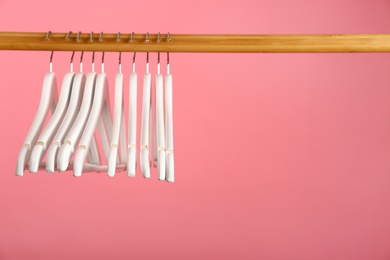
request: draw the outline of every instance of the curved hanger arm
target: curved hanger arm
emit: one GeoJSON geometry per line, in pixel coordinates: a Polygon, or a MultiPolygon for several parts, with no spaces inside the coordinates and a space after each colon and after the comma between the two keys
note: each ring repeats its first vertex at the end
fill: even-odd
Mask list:
{"type": "MultiPolygon", "coordinates": [[[[83,169],[85,160],[91,144],[91,141],[97,125],[99,129],[103,147],[108,146],[107,135],[111,135],[112,131],[112,125],[110,113],[109,100],[108,85],[107,78],[105,73],[100,73],[97,77],[93,101],[91,111],[86,125],[77,150],[74,162],[74,169],[73,167],[74,176],[81,176],[83,169]],[[102,117],[104,118],[104,122],[107,130],[107,134],[104,128],[104,124],[102,128],[103,121],[102,117]],[[99,124],[98,121],[102,121],[99,124]]],[[[105,149],[106,159],[108,156],[108,149],[105,149]]]]}
{"type": "Polygon", "coordinates": [[[48,72],[45,76],[43,82],[40,101],[35,117],[28,133],[24,141],[23,146],[19,153],[18,158],[16,170],[16,176],[23,176],[26,167],[29,160],[32,148],[35,144],[43,127],[46,118],[50,109],[54,111],[58,101],[58,97],[57,86],[56,78],[54,72],[48,72]]]}
{"type": "Polygon", "coordinates": [[[169,182],[174,182],[174,153],[173,130],[173,120],[172,97],[173,90],[172,85],[172,76],[171,74],[167,74],[165,79],[165,83],[166,91],[165,93],[166,101],[166,154],[167,166],[166,164],[167,171],[166,180],[169,182]]]}
{"type": "Polygon", "coordinates": [[[115,174],[117,160],[118,148],[119,146],[121,149],[120,158],[121,156],[121,163],[125,163],[123,158],[126,158],[126,150],[124,150],[125,153],[123,154],[123,147],[125,147],[126,141],[124,123],[123,95],[123,74],[119,72],[116,76],[115,87],[114,112],[113,129],[111,137],[110,150],[108,160],[108,168],[107,175],[113,177],[115,174]],[[119,144],[119,138],[121,142],[119,144]]]}
{"type": "Polygon", "coordinates": [[[65,76],[63,80],[61,91],[58,104],[52,116],[45,129],[40,136],[31,153],[30,162],[29,168],[30,172],[38,172],[39,165],[43,158],[48,144],[51,142],[60,125],[65,114],[66,110],[68,106],[71,89],[74,76],[74,72],[68,72],[65,76]]]}
{"type": "MultiPolygon", "coordinates": [[[[77,144],[81,138],[82,132],[87,122],[90,111],[92,106],[92,102],[94,94],[94,90],[96,79],[96,73],[92,72],[87,74],[84,91],[83,98],[79,112],[71,128],[66,137],[64,142],[61,146],[57,158],[57,167],[60,172],[67,170],[70,163],[71,158],[73,154],[77,144]]],[[[98,153],[94,158],[94,163],[100,164],[98,153]]],[[[94,148],[97,154],[97,150],[96,145],[91,147],[94,148]]]]}
{"type": "Polygon", "coordinates": [[[136,143],[137,109],[137,73],[130,73],[130,84],[129,97],[130,103],[129,101],[128,128],[128,151],[127,172],[128,177],[135,177],[136,171],[136,143]]]}
{"type": "Polygon", "coordinates": [[[163,78],[161,74],[156,74],[156,110],[155,119],[156,117],[155,131],[157,138],[157,148],[154,153],[157,153],[157,160],[158,176],[159,180],[166,180],[166,165],[165,140],[164,117],[164,109],[163,86],[163,78]]]}
{"type": "Polygon", "coordinates": [[[79,73],[75,75],[72,86],[71,95],[68,108],[64,117],[64,118],[50,147],[48,150],[46,161],[46,172],[54,172],[55,168],[57,153],[59,149],[62,144],[65,137],[76,118],[77,114],[79,111],[81,104],[82,98],[85,82],[85,77],[83,73],[79,73]]]}
{"type": "Polygon", "coordinates": [[[145,178],[150,178],[150,157],[149,150],[150,152],[151,122],[151,73],[145,73],[144,78],[143,94],[142,117],[141,131],[140,152],[140,164],[142,173],[145,178]]]}

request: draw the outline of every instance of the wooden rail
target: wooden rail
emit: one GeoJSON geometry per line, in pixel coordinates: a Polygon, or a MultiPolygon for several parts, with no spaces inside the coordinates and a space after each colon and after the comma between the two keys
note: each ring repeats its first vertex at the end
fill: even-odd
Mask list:
{"type": "Polygon", "coordinates": [[[169,42],[167,34],[161,34],[158,42],[158,34],[149,34],[147,39],[147,34],[139,34],[121,33],[119,39],[117,33],[102,34],[101,41],[99,33],[92,34],[92,39],[90,33],[72,33],[68,35],[68,39],[66,39],[67,33],[50,33],[46,41],[47,33],[43,32],[34,33],[30,32],[0,32],[0,50],[58,51],[82,51],[127,52],[185,52],[224,53],[316,53],[369,52],[390,52],[390,34],[312,34],[280,35],[274,34],[239,35],[183,34],[171,34],[169,42]]]}

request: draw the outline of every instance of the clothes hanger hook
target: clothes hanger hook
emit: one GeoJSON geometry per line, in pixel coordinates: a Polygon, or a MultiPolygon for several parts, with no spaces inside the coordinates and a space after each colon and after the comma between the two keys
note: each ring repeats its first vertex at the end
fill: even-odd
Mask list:
{"type": "Polygon", "coordinates": [[[93,50],[92,57],[92,72],[95,72],[94,67],[94,63],[95,53],[93,50]]]}
{"type": "Polygon", "coordinates": [[[117,42],[120,42],[120,32],[118,32],[117,37],[117,42]]]}
{"type": "Polygon", "coordinates": [[[49,38],[51,31],[48,31],[47,36],[46,34],[45,40],[48,41],[49,39],[49,38]]]}
{"type": "Polygon", "coordinates": [[[67,42],[69,39],[69,37],[72,32],[73,31],[69,31],[66,36],[65,39],[67,42]]]}
{"type": "Polygon", "coordinates": [[[78,43],[80,41],[80,37],[81,31],[79,31],[77,35],[76,40],[78,43]]]}
{"type": "Polygon", "coordinates": [[[49,64],[50,68],[50,72],[52,72],[52,62],[54,51],[51,51],[50,62],[50,66],[49,64]]]}
{"type": "Polygon", "coordinates": [[[101,70],[103,74],[104,72],[104,56],[105,52],[102,52],[102,57],[101,70]]]}
{"type": "Polygon", "coordinates": [[[73,60],[75,52],[74,50],[72,53],[72,54],[70,62],[70,71],[73,72],[73,60]]]}
{"type": "Polygon", "coordinates": [[[169,56],[169,52],[167,52],[167,74],[170,74],[170,63],[169,56]]]}
{"type": "MultiPolygon", "coordinates": [[[[170,63],[169,56],[169,52],[167,52],[167,74],[170,74],[170,63]]],[[[171,40],[170,34],[168,31],[167,36],[167,41],[170,42],[171,40]]]]}
{"type": "Polygon", "coordinates": [[[122,69],[121,60],[121,52],[119,52],[119,73],[122,73],[122,69]]]}
{"type": "MultiPolygon", "coordinates": [[[[149,73],[149,52],[147,52],[146,61],[146,72],[149,73]]],[[[147,31],[146,36],[146,42],[149,42],[149,34],[147,31]]]]}
{"type": "MultiPolygon", "coordinates": [[[[160,52],[158,52],[157,67],[157,74],[160,74],[160,52]]],[[[158,32],[158,40],[156,41],[160,42],[161,41],[160,36],[160,32],[158,32]]]]}
{"type": "Polygon", "coordinates": [[[93,30],[90,35],[90,42],[93,42],[93,30]]]}
{"type": "Polygon", "coordinates": [[[135,73],[135,66],[136,52],[134,52],[133,59],[132,70],[133,68],[133,73],[135,73]]]}
{"type": "MultiPolygon", "coordinates": [[[[102,73],[104,73],[104,52],[102,52],[102,56],[101,69],[102,73]]],[[[102,42],[103,40],[103,32],[101,32],[99,37],[99,41],[102,42]]]]}
{"type": "Polygon", "coordinates": [[[157,67],[157,74],[160,74],[160,52],[158,52],[158,56],[157,67]]]}
{"type": "Polygon", "coordinates": [[[147,52],[146,59],[146,72],[149,73],[149,52],[147,52]]]}
{"type": "Polygon", "coordinates": [[[82,67],[83,63],[83,57],[84,51],[81,52],[80,63],[80,72],[83,72],[83,65],[82,67]]]}
{"type": "Polygon", "coordinates": [[[130,42],[133,42],[134,38],[134,33],[133,31],[130,38],[130,42]]]}

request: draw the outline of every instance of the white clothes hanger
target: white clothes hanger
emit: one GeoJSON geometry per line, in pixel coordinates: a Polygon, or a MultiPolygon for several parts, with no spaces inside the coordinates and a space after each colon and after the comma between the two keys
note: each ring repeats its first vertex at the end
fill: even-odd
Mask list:
{"type": "Polygon", "coordinates": [[[173,124],[172,93],[173,92],[172,85],[172,74],[170,74],[169,53],[167,53],[167,74],[165,78],[165,95],[166,101],[165,99],[166,131],[166,164],[167,162],[166,169],[167,172],[166,177],[167,182],[174,182],[174,155],[173,128],[173,124]]]}
{"type": "Polygon", "coordinates": [[[52,110],[52,114],[56,107],[58,100],[58,95],[56,78],[54,72],[52,72],[52,65],[53,51],[50,57],[50,70],[45,76],[43,82],[41,95],[39,105],[35,117],[28,133],[24,141],[22,148],[19,153],[18,158],[16,170],[16,176],[23,176],[25,169],[30,158],[31,150],[34,145],[35,145],[40,133],[42,129],[49,110],[52,110]]]}
{"type": "MultiPolygon", "coordinates": [[[[91,110],[94,93],[95,84],[96,80],[96,74],[94,71],[94,53],[93,51],[92,62],[92,72],[87,74],[83,97],[82,103],[78,114],[76,118],[72,127],[67,135],[63,144],[62,144],[57,157],[57,165],[58,171],[62,172],[67,170],[70,163],[71,158],[81,137],[83,129],[84,129],[88,119],[91,110]]],[[[95,138],[93,137],[91,146],[89,159],[90,163],[96,164],[100,164],[99,154],[96,143],[95,138]]]]}
{"type": "Polygon", "coordinates": [[[104,149],[106,159],[108,159],[109,153],[109,145],[107,136],[112,136],[112,125],[110,108],[109,103],[109,95],[107,77],[104,71],[104,53],[103,51],[102,60],[102,72],[97,76],[92,106],[90,114],[84,131],[79,144],[76,154],[73,167],[74,176],[81,176],[83,169],[84,164],[91,142],[97,124],[102,140],[102,145],[104,149]]]}
{"type": "Polygon", "coordinates": [[[48,144],[50,144],[61,123],[67,109],[68,105],[74,77],[75,74],[72,70],[72,64],[71,66],[71,71],[66,74],[63,80],[58,104],[51,118],[42,134],[40,136],[31,153],[29,168],[30,172],[34,173],[38,171],[39,165],[43,158],[48,144]]]}
{"type": "Polygon", "coordinates": [[[135,71],[135,57],[136,53],[134,51],[133,62],[133,70],[130,76],[129,104],[128,125],[128,151],[127,172],[128,177],[135,177],[136,171],[136,136],[137,114],[137,75],[135,71]]]}
{"type": "Polygon", "coordinates": [[[155,159],[157,156],[157,161],[155,161],[158,169],[158,180],[166,180],[166,163],[165,142],[164,119],[164,109],[163,86],[163,78],[160,72],[160,53],[158,53],[158,64],[156,78],[156,103],[155,110],[156,108],[155,119],[155,150],[154,148],[155,159]]]}
{"type": "Polygon", "coordinates": [[[56,135],[53,140],[52,144],[48,150],[46,161],[46,172],[54,172],[56,163],[57,152],[62,144],[65,137],[73,123],[80,109],[83,93],[85,82],[85,76],[82,70],[82,63],[83,51],[81,55],[80,66],[80,72],[75,75],[72,86],[71,95],[68,108],[65,115],[63,120],[56,135]]]}
{"type": "Polygon", "coordinates": [[[151,127],[151,75],[149,72],[149,53],[147,53],[147,57],[146,72],[144,76],[143,94],[142,117],[141,133],[140,162],[141,170],[145,178],[150,178],[150,159],[151,127]]]}
{"type": "Polygon", "coordinates": [[[126,147],[125,118],[124,111],[123,80],[123,76],[121,68],[121,52],[119,55],[119,71],[116,76],[115,87],[114,111],[113,130],[111,137],[110,150],[108,159],[107,170],[107,175],[113,177],[115,174],[117,161],[118,145],[120,149],[120,162],[125,165],[126,161],[126,147]]]}

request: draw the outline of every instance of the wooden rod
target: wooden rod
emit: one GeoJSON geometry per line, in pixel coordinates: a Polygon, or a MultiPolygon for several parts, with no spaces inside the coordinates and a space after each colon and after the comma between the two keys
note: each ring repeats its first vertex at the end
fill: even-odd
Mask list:
{"type": "Polygon", "coordinates": [[[162,34],[158,43],[158,34],[149,34],[149,42],[146,41],[146,34],[134,34],[133,41],[130,43],[131,33],[121,33],[118,42],[118,35],[111,33],[102,35],[102,41],[99,41],[99,33],[93,34],[92,41],[90,41],[90,33],[81,33],[78,42],[76,39],[78,33],[74,32],[69,35],[68,40],[66,40],[67,33],[50,33],[47,41],[45,39],[48,33],[44,32],[34,33],[30,32],[0,32],[0,50],[57,51],[89,51],[122,52],[193,52],[216,53],[321,53],[344,52],[390,52],[390,34],[318,34],[274,35],[270,34],[244,35],[178,34],[171,34],[169,42],[166,34],[162,34]]]}

